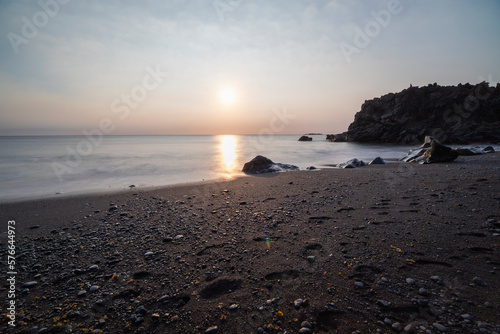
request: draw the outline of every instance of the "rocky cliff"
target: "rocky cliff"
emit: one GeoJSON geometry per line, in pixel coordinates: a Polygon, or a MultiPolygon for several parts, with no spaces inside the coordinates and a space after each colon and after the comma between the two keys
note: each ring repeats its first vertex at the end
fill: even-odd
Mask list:
{"type": "Polygon", "coordinates": [[[477,85],[463,84],[456,86],[440,86],[436,84],[420,87],[411,87],[398,93],[391,93],[365,102],[346,132],[334,135],[327,135],[327,139],[331,141],[373,142],[407,144],[414,144],[421,143],[426,135],[433,136],[441,142],[448,144],[460,144],[481,142],[500,143],[500,83],[491,88],[488,83],[484,82],[477,85]]]}

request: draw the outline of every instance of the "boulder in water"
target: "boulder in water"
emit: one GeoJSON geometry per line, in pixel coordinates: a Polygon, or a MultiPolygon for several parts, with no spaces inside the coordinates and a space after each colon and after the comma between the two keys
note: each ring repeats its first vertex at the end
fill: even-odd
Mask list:
{"type": "Polygon", "coordinates": [[[400,161],[409,162],[419,162],[423,161],[423,155],[427,150],[427,148],[420,148],[416,149],[413,149],[408,152],[406,156],[400,159],[400,161]]]}
{"type": "Polygon", "coordinates": [[[355,158],[356,159],[352,159],[344,163],[339,164],[338,167],[341,168],[345,169],[348,168],[354,168],[366,166],[366,163],[362,161],[355,158]]]}
{"type": "Polygon", "coordinates": [[[370,165],[380,164],[384,165],[388,163],[380,157],[376,157],[376,158],[372,160],[369,164],[370,165]]]}
{"type": "Polygon", "coordinates": [[[314,138],[304,135],[300,137],[298,141],[312,141],[313,139],[314,138]]]}
{"type": "Polygon", "coordinates": [[[491,153],[495,153],[495,150],[490,146],[484,148],[476,147],[466,147],[458,148],[457,151],[459,155],[464,156],[477,155],[491,153]]]}
{"type": "Polygon", "coordinates": [[[495,151],[493,147],[492,146],[488,146],[484,148],[483,151],[483,152],[488,153],[495,153],[495,151]]]}
{"type": "Polygon", "coordinates": [[[275,163],[271,160],[265,157],[258,155],[253,159],[249,162],[245,163],[242,171],[249,174],[256,174],[277,172],[298,170],[299,168],[293,165],[280,163],[275,163]]]}

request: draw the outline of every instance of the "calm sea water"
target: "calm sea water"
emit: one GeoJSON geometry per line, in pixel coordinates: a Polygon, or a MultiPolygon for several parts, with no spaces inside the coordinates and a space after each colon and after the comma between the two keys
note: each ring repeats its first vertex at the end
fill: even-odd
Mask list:
{"type": "Polygon", "coordinates": [[[333,143],[325,141],[325,136],[313,136],[314,142],[298,142],[299,135],[248,136],[110,136],[102,138],[88,138],[81,136],[0,137],[0,202],[126,189],[131,185],[138,187],[160,186],[214,179],[229,179],[242,175],[241,171],[243,164],[260,154],[265,156],[276,162],[294,164],[303,169],[312,165],[320,168],[325,165],[341,163],[355,157],[366,161],[379,156],[385,159],[397,159],[403,157],[410,148],[406,146],[358,144],[354,143],[333,143]]]}

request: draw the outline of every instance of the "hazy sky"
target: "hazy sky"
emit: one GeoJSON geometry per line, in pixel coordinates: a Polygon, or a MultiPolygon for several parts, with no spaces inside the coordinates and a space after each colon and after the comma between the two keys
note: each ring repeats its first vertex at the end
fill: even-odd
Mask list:
{"type": "Polygon", "coordinates": [[[0,135],[59,134],[76,134],[108,126],[108,134],[239,134],[267,131],[299,134],[309,132],[335,133],[345,131],[364,100],[405,89],[410,85],[476,83],[485,80],[495,85],[500,79],[500,0],[467,1],[463,0],[323,0],[227,0],[101,1],[65,0],[15,1],[1,0],[0,5],[0,135]]]}

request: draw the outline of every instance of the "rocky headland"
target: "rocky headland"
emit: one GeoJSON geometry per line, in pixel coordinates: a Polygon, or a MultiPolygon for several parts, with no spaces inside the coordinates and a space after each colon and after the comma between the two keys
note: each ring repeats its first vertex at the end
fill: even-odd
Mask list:
{"type": "Polygon", "coordinates": [[[348,127],[348,131],[338,134],[327,135],[327,139],[334,142],[370,142],[404,144],[414,144],[421,143],[428,134],[437,139],[443,144],[500,143],[500,83],[492,88],[486,81],[476,85],[466,84],[460,84],[456,86],[441,86],[433,83],[423,87],[411,87],[397,93],[390,93],[380,97],[365,101],[360,110],[355,116],[354,122],[348,127]]]}

